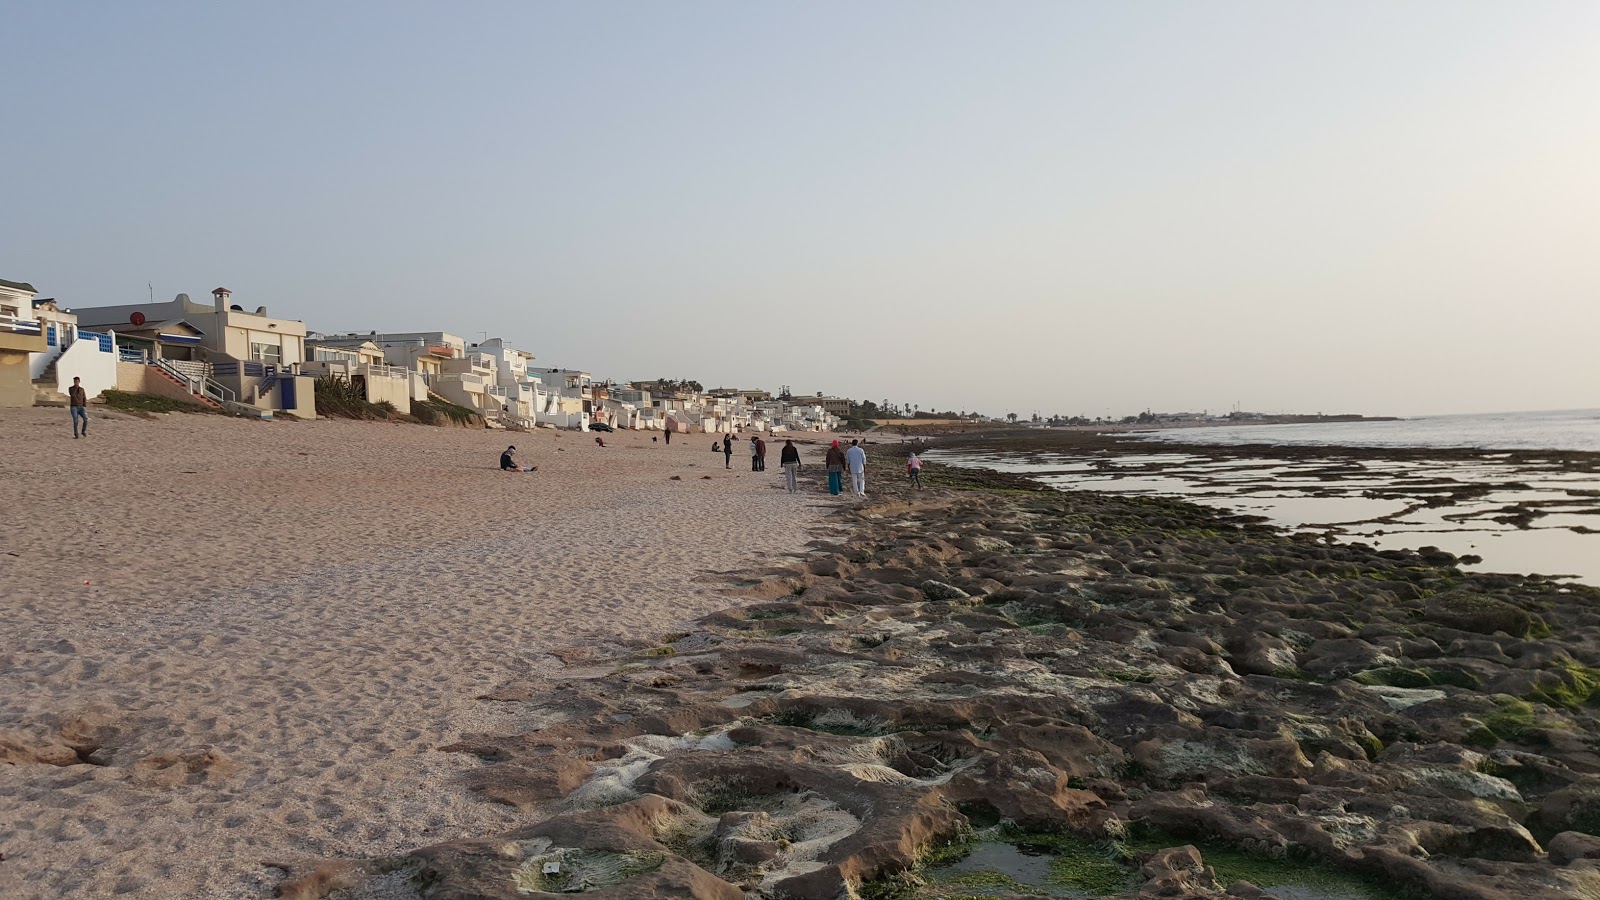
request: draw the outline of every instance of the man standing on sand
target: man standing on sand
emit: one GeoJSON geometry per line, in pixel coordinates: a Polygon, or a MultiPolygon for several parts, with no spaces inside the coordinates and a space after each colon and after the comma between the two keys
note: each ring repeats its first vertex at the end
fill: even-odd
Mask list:
{"type": "Polygon", "coordinates": [[[759,460],[758,439],[753,435],[749,442],[751,457],[752,472],[759,471],[759,460]]]}
{"type": "Polygon", "coordinates": [[[766,471],[765,463],[766,449],[765,441],[757,437],[756,440],[756,449],[758,464],[757,471],[766,471]]]}
{"type": "Polygon", "coordinates": [[[81,421],[82,436],[86,438],[89,425],[86,406],[87,400],[86,391],[81,385],[79,377],[74,377],[72,385],[69,389],[69,406],[75,439],[80,438],[79,427],[81,421]]]}
{"type": "Polygon", "coordinates": [[[865,489],[866,479],[865,468],[866,458],[864,450],[857,440],[852,440],[850,448],[845,452],[845,458],[851,477],[853,495],[860,497],[866,497],[865,489]]]}
{"type": "Polygon", "coordinates": [[[672,427],[668,427],[665,431],[665,441],[666,445],[670,446],[671,438],[673,431],[672,427]]]}
{"type": "Polygon", "coordinates": [[[825,455],[825,464],[828,474],[829,495],[838,496],[842,491],[843,474],[846,466],[845,452],[841,449],[839,440],[834,440],[825,455]]]}
{"type": "Polygon", "coordinates": [[[791,438],[785,442],[780,455],[780,465],[784,470],[787,490],[791,493],[797,492],[798,487],[797,478],[801,463],[798,450],[795,446],[791,438]]]}
{"type": "Polygon", "coordinates": [[[722,445],[722,449],[725,459],[725,469],[731,469],[732,441],[732,435],[725,433],[723,437],[722,445]]]}

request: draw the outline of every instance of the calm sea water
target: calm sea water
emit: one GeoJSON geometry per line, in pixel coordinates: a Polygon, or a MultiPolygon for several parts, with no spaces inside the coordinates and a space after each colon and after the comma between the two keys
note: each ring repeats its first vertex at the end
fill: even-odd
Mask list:
{"type": "Polygon", "coordinates": [[[1132,435],[1150,441],[1229,445],[1266,443],[1292,445],[1452,448],[1583,451],[1600,452],[1600,409],[1418,417],[1392,421],[1208,427],[1139,432],[1132,435]]]}

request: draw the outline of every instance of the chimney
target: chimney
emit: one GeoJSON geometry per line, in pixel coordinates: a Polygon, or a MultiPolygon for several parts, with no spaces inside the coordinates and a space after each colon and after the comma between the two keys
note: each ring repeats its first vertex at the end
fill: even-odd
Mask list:
{"type": "Polygon", "coordinates": [[[212,292],[215,303],[215,310],[218,312],[225,312],[228,308],[228,301],[231,295],[231,291],[222,287],[217,287],[212,292]]]}

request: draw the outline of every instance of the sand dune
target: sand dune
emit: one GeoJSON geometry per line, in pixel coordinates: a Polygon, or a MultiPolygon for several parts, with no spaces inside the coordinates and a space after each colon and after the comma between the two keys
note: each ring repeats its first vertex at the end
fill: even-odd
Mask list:
{"type": "Polygon", "coordinates": [[[465,732],[515,728],[528,705],[475,699],[513,675],[536,678],[559,667],[551,650],[587,642],[648,639],[731,601],[706,575],[803,550],[829,505],[825,497],[784,493],[778,468],[754,476],[738,452],[729,473],[704,437],[652,444],[647,435],[615,434],[602,451],[585,434],[520,434],[350,422],[256,423],[214,417],[98,418],[89,440],[74,441],[59,409],[0,412],[0,492],[10,525],[0,559],[0,877],[6,897],[268,897],[283,873],[270,864],[310,857],[377,854],[514,824],[514,812],[469,798],[456,777],[479,761],[435,750],[465,732]],[[504,475],[492,467],[505,443],[516,442],[539,473],[504,475]]]}

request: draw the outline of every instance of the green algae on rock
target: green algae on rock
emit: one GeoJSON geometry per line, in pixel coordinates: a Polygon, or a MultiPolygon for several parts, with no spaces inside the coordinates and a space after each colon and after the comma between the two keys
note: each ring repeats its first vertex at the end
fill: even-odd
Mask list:
{"type": "MultiPolygon", "coordinates": [[[[1549,900],[1570,896],[1581,870],[1545,858],[1540,843],[1596,823],[1600,758],[1593,744],[1600,591],[1538,579],[1460,571],[1447,554],[1386,551],[1275,531],[1247,518],[1172,501],[1008,489],[1006,479],[971,478],[964,491],[880,492],[873,502],[839,512],[849,537],[830,536],[793,561],[726,581],[750,606],[706,616],[674,639],[619,644],[597,665],[541,694],[532,712],[551,725],[525,735],[469,736],[443,749],[476,761],[466,784],[485,799],[512,805],[531,822],[511,835],[604,854],[662,853],[662,864],[626,887],[698,898],[779,898],[1135,895],[1163,891],[1208,898],[1243,880],[1297,897],[1386,898],[1405,891],[1493,900],[1549,900]]],[[[523,859],[503,856],[504,835],[441,844],[411,853],[439,896],[506,887],[523,859]]]]}

